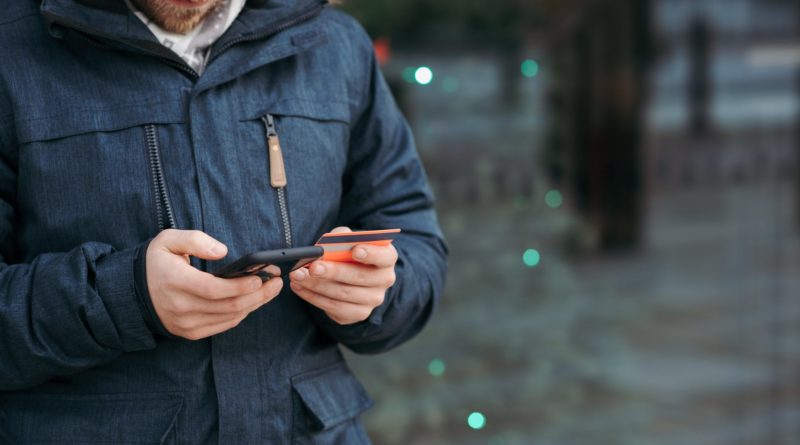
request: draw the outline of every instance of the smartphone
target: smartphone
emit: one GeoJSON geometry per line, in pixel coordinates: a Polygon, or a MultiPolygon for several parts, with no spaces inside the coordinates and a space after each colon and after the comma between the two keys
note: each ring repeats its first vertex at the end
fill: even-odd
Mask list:
{"type": "Polygon", "coordinates": [[[261,251],[248,254],[227,265],[214,275],[223,278],[234,278],[252,275],[258,276],[264,281],[274,277],[285,275],[323,256],[324,248],[320,246],[311,246],[276,250],[261,251]]]}

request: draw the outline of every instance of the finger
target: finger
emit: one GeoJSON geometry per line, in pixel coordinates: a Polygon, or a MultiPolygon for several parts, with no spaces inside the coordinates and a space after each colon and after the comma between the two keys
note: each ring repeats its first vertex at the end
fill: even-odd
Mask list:
{"type": "Polygon", "coordinates": [[[352,231],[349,227],[345,226],[338,226],[331,230],[330,233],[343,233],[352,232],[352,231]]]}
{"type": "Polygon", "coordinates": [[[182,275],[175,279],[173,286],[178,290],[199,297],[212,300],[224,299],[243,295],[255,292],[262,286],[262,282],[260,278],[252,276],[228,279],[224,278],[220,278],[206,272],[201,271],[187,265],[182,275]]]}
{"type": "Polygon", "coordinates": [[[164,238],[158,241],[164,248],[175,255],[191,255],[202,259],[213,260],[223,258],[227,253],[227,247],[223,244],[203,232],[195,230],[181,230],[167,229],[158,236],[164,238]]]}
{"type": "Polygon", "coordinates": [[[339,283],[327,280],[308,279],[302,282],[292,282],[292,289],[303,289],[308,290],[334,300],[355,304],[375,307],[383,303],[385,292],[385,288],[374,288],[362,287],[339,283]]]}
{"type": "Polygon", "coordinates": [[[257,291],[247,294],[224,299],[214,300],[188,295],[185,297],[190,300],[191,308],[188,312],[193,313],[220,314],[234,314],[244,312],[251,312],[257,309],[261,306],[271,301],[279,294],[283,286],[283,281],[279,278],[273,278],[263,284],[257,291]]]}
{"type": "Polygon", "coordinates": [[[318,261],[316,261],[306,270],[297,270],[289,277],[299,282],[309,275],[314,278],[321,278],[332,281],[356,286],[369,287],[381,287],[388,288],[394,283],[395,275],[393,268],[377,268],[373,266],[359,264],[318,261]]]}
{"type": "Polygon", "coordinates": [[[365,306],[329,298],[307,289],[298,287],[292,282],[292,288],[299,297],[314,306],[322,310],[332,319],[340,324],[351,324],[365,320],[369,317],[372,312],[373,308],[365,306]]]}
{"type": "MultiPolygon", "coordinates": [[[[242,320],[265,304],[271,301],[278,295],[282,286],[282,279],[271,279],[257,292],[250,295],[234,298],[237,302],[235,306],[225,308],[227,310],[244,308],[243,309],[225,313],[195,313],[185,314],[176,321],[176,325],[182,331],[178,335],[194,340],[208,337],[231,329],[239,324],[242,320]],[[256,301],[248,301],[252,297],[256,301]],[[251,304],[246,306],[246,301],[251,304]]],[[[221,301],[216,301],[211,304],[222,303],[221,301]]],[[[208,302],[208,300],[196,299],[201,300],[208,302]]]]}
{"type": "Polygon", "coordinates": [[[196,314],[187,314],[175,320],[174,327],[177,328],[177,334],[180,335],[190,334],[195,331],[198,331],[232,321],[246,315],[246,313],[222,314],[194,313],[196,314]]]}
{"type": "Polygon", "coordinates": [[[378,267],[393,267],[396,263],[398,258],[398,254],[394,246],[390,244],[386,246],[379,246],[367,244],[360,244],[352,248],[352,258],[359,263],[363,264],[372,265],[378,267]]]}
{"type": "Polygon", "coordinates": [[[197,340],[209,337],[232,329],[239,325],[248,315],[244,315],[216,324],[195,329],[188,332],[180,336],[192,340],[197,340]]]}

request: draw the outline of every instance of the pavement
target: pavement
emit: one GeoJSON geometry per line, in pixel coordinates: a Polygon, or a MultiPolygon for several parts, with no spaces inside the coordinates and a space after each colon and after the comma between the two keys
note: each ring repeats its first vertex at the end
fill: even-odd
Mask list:
{"type": "Polygon", "coordinates": [[[375,444],[607,445],[779,445],[799,443],[800,431],[800,260],[800,225],[795,210],[795,184],[787,175],[770,175],[731,183],[694,183],[684,186],[652,187],[648,197],[645,239],[638,251],[607,256],[579,249],[586,232],[571,210],[568,194],[558,210],[545,206],[543,187],[531,199],[493,205],[440,207],[441,221],[451,247],[450,273],[445,297],[427,330],[408,343],[382,356],[358,356],[347,352],[349,363],[377,402],[362,418],[375,444]],[[537,249],[542,260],[532,268],[521,260],[526,249],[537,249]],[[469,426],[468,417],[478,411],[486,423],[469,426]]]}

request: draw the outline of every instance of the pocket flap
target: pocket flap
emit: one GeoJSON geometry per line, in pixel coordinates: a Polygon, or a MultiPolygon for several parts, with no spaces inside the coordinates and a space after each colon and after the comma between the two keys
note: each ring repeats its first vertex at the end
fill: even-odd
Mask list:
{"type": "Polygon", "coordinates": [[[340,362],[330,366],[299,375],[292,378],[292,386],[301,399],[313,418],[315,430],[325,430],[345,421],[354,418],[372,406],[372,401],[363,387],[343,362],[340,362]]]}
{"type": "Polygon", "coordinates": [[[112,443],[162,444],[173,432],[173,428],[184,399],[178,394],[151,394],[68,395],[56,394],[23,394],[0,397],[0,442],[19,443],[112,443]]]}
{"type": "Polygon", "coordinates": [[[345,123],[350,123],[350,109],[348,103],[331,100],[316,100],[297,98],[283,98],[275,101],[268,106],[258,108],[246,113],[247,117],[243,120],[255,120],[267,114],[271,114],[279,116],[284,116],[303,117],[321,121],[337,121],[345,123]]]}
{"type": "Polygon", "coordinates": [[[182,100],[178,97],[171,100],[167,98],[156,101],[147,101],[111,107],[104,109],[84,109],[76,105],[74,109],[57,111],[50,115],[19,120],[17,124],[17,136],[19,144],[56,139],[88,133],[114,131],[149,124],[182,123],[184,119],[182,112],[182,100]]]}

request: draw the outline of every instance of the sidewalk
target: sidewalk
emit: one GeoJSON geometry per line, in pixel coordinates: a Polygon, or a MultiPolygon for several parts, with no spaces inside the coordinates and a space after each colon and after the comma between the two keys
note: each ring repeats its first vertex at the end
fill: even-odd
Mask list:
{"type": "Polygon", "coordinates": [[[450,277],[446,297],[430,326],[417,339],[380,358],[348,355],[351,365],[378,402],[364,419],[376,444],[534,444],[649,445],[685,444],[744,445],[782,444],[773,431],[781,429],[785,437],[800,437],[800,288],[800,233],[793,224],[791,181],[767,179],[739,186],[696,185],[694,189],[666,190],[651,197],[646,245],[638,253],[609,257],[567,256],[564,239],[577,232],[566,208],[554,210],[538,204],[519,208],[442,209],[442,221],[452,249],[450,277]],[[532,269],[523,264],[522,253],[531,247],[541,252],[541,263],[532,269]],[[473,410],[486,415],[486,427],[472,430],[465,420],[473,410]],[[445,362],[444,375],[433,376],[427,368],[434,358],[445,362]]]}

